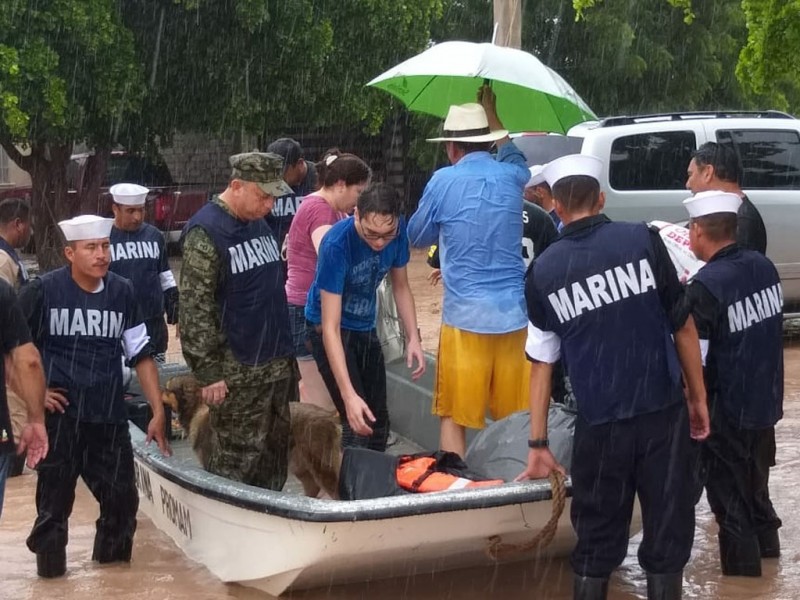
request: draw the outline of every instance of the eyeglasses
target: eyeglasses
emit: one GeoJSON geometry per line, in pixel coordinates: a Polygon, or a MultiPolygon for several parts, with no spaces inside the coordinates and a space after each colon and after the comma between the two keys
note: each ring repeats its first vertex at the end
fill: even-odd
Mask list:
{"type": "Polygon", "coordinates": [[[390,232],[383,234],[376,233],[371,231],[367,229],[362,225],[361,229],[362,231],[362,237],[366,240],[375,241],[379,240],[390,241],[396,238],[398,234],[398,229],[396,225],[394,230],[390,232]]]}

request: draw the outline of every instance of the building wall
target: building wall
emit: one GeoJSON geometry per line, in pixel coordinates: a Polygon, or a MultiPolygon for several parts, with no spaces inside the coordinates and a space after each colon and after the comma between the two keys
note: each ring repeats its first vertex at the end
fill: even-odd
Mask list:
{"type": "Polygon", "coordinates": [[[31,181],[29,174],[16,165],[16,163],[9,158],[4,149],[0,146],[0,189],[5,189],[17,187],[30,187],[31,181]]]}
{"type": "Polygon", "coordinates": [[[176,183],[187,184],[197,184],[207,186],[213,191],[218,191],[224,189],[230,175],[229,156],[239,151],[240,144],[232,137],[228,139],[218,139],[209,135],[189,133],[191,134],[175,134],[171,147],[164,147],[160,149],[161,154],[168,166],[173,179],[176,183]]]}

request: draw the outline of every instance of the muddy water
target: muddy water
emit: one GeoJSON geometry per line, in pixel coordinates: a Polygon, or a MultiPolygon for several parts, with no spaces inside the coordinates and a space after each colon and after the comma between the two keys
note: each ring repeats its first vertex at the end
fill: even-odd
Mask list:
{"type": "MultiPolygon", "coordinates": [[[[4,511],[0,523],[0,600],[74,600],[112,598],[122,600],[216,600],[220,599],[261,600],[272,596],[236,585],[222,584],[203,567],[187,559],[166,535],[157,530],[145,516],[140,515],[133,560],[129,566],[100,567],[90,561],[97,507],[88,490],[80,483],[70,527],[70,541],[68,549],[68,576],[55,581],[41,581],[35,575],[35,560],[24,544],[34,517],[35,474],[28,473],[8,481],[4,511]]],[[[764,576],[758,579],[723,578],[719,572],[715,524],[704,498],[698,506],[696,538],[691,560],[685,572],[685,597],[697,599],[800,599],[800,437],[800,345],[787,344],[785,417],[777,427],[778,465],[771,474],[771,492],[777,511],[785,523],[781,530],[783,557],[764,561],[764,576]]],[[[555,600],[571,598],[571,573],[567,560],[559,559],[542,564],[520,563],[490,568],[464,570],[290,593],[282,597],[312,600],[377,598],[386,599],[517,599],[546,598],[555,600]]],[[[415,255],[410,274],[421,315],[420,324],[426,349],[435,349],[440,305],[440,288],[430,288],[424,278],[427,271],[420,256],[415,255]]],[[[632,539],[627,559],[612,579],[610,598],[617,600],[647,597],[645,581],[636,561],[638,538],[632,539]]]]}

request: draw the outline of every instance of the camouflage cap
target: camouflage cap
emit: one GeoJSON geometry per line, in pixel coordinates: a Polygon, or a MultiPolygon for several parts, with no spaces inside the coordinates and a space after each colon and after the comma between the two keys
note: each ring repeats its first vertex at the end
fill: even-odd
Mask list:
{"type": "Polygon", "coordinates": [[[256,183],[266,193],[276,197],[292,193],[292,188],[282,180],[283,166],[283,158],[279,155],[272,153],[249,152],[234,155],[229,158],[229,163],[233,169],[232,178],[256,183]]]}

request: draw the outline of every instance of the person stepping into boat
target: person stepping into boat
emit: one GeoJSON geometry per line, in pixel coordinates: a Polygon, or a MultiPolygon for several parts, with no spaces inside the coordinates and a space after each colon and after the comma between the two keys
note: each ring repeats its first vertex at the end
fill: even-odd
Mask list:
{"type": "Polygon", "coordinates": [[[694,486],[691,438],[702,439],[708,435],[709,423],[697,332],[683,301],[683,291],[668,253],[658,233],[645,224],[614,223],[601,213],[605,201],[598,182],[603,163],[593,156],[571,155],[552,161],[543,171],[555,197],[556,208],[564,225],[561,237],[534,261],[526,286],[529,322],[526,352],[532,364],[530,380],[531,439],[527,467],[518,479],[547,477],[552,469],[562,470],[547,447],[547,420],[553,364],[562,356],[568,365],[577,407],[572,472],[573,496],[571,514],[578,541],[571,557],[575,599],[605,599],[609,575],[626,557],[630,520],[636,494],[641,504],[644,536],[638,552],[640,564],[647,573],[648,599],[670,600],[681,597],[682,571],[690,556],[694,530],[694,486]],[[681,368],[688,384],[688,403],[683,398],[681,368]]]}
{"type": "Polygon", "coordinates": [[[386,373],[381,342],[376,333],[376,292],[384,276],[389,275],[398,312],[405,329],[407,367],[414,368],[411,378],[418,379],[425,371],[425,362],[418,330],[413,296],[409,286],[406,267],[410,257],[405,221],[401,215],[401,200],[396,190],[387,184],[372,184],[359,196],[354,215],[336,223],[328,230],[320,245],[315,278],[309,290],[305,313],[313,355],[343,423],[342,445],[385,451],[390,427],[387,404],[386,373]]]}
{"type": "Polygon", "coordinates": [[[282,490],[287,477],[290,424],[289,401],[298,401],[298,372],[294,357],[279,246],[264,218],[278,197],[292,191],[282,179],[283,159],[276,154],[252,152],[231,156],[232,175],[226,190],[214,198],[192,217],[185,228],[183,242],[183,264],[179,283],[181,297],[180,326],[183,355],[201,387],[201,397],[210,407],[211,440],[209,448],[204,449],[204,468],[220,476],[267,489],[282,490]]]}
{"type": "Polygon", "coordinates": [[[444,126],[443,136],[428,141],[444,141],[451,166],[438,170],[428,182],[417,209],[409,221],[409,237],[413,247],[439,246],[444,297],[432,412],[440,417],[440,448],[464,456],[466,448],[465,428],[484,429],[487,407],[495,420],[525,408],[529,367],[523,352],[526,335],[524,291],[525,264],[520,250],[523,232],[523,188],[531,177],[524,156],[511,141],[497,116],[493,91],[487,85],[478,92],[483,105],[474,103],[450,107],[444,126]],[[498,148],[496,160],[489,152],[495,144],[498,148]]]}
{"type": "Polygon", "coordinates": [[[168,344],[168,324],[178,323],[178,288],[168,262],[166,243],[163,235],[156,227],[143,222],[148,188],[136,184],[120,183],[111,187],[110,192],[113,198],[114,225],[111,231],[111,261],[110,270],[130,280],[139,300],[148,334],[158,361],[163,363],[168,344]]]}
{"type": "Polygon", "coordinates": [[[708,191],[683,201],[690,215],[689,236],[690,246],[697,258],[706,262],[688,284],[686,296],[699,331],[711,412],[711,435],[703,446],[703,461],[707,470],[706,488],[708,501],[719,525],[720,560],[724,575],[761,576],[761,558],[774,558],[780,555],[778,531],[781,523],[769,498],[768,480],[770,467],[775,465],[775,425],[782,417],[784,375],[783,366],[783,333],[782,288],[776,268],[762,253],[742,248],[737,243],[737,216],[742,202],[738,194],[708,191]]]}
{"type": "Polygon", "coordinates": [[[68,244],[64,253],[70,265],[48,273],[21,288],[20,299],[34,341],[41,353],[48,384],[45,400],[49,454],[39,465],[36,496],[37,517],[26,545],[37,555],[37,571],[41,577],[57,577],[66,573],[66,547],[68,539],[68,519],[74,505],[76,480],[81,477],[101,506],[91,559],[103,563],[130,561],[138,506],[138,493],[135,484],[133,454],[123,393],[122,355],[135,368],[153,415],[148,425],[147,440],[155,439],[163,455],[171,454],[165,431],[165,418],[154,355],[131,282],[107,270],[110,262],[109,236],[113,221],[89,214],[58,223],[68,244]]]}

